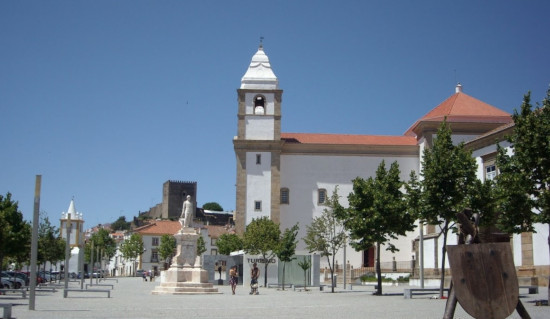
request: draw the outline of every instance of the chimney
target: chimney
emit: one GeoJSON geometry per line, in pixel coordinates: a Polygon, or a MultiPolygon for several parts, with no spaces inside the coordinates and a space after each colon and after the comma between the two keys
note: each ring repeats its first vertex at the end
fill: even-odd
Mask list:
{"type": "Polygon", "coordinates": [[[458,83],[455,88],[455,93],[462,93],[462,85],[459,83],[458,83]]]}

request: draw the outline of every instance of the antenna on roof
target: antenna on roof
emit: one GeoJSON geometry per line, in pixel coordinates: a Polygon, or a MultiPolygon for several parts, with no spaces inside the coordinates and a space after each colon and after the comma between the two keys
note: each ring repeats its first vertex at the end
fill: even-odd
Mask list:
{"type": "Polygon", "coordinates": [[[454,82],[457,83],[457,72],[455,68],[454,71],[454,82]]]}

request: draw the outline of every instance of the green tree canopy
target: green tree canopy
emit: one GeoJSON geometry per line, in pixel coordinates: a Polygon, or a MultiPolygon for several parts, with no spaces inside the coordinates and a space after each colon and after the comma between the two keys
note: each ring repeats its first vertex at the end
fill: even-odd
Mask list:
{"type": "Polygon", "coordinates": [[[468,205],[469,193],[473,188],[473,184],[476,179],[476,164],[471,152],[465,149],[463,143],[453,146],[451,129],[444,120],[439,129],[432,148],[426,148],[422,159],[423,193],[423,200],[422,219],[433,225],[440,225],[443,236],[443,244],[442,251],[440,297],[442,297],[445,271],[445,265],[446,245],[448,232],[456,220],[456,213],[463,211],[468,205]]]}
{"type": "Polygon", "coordinates": [[[59,229],[51,224],[48,217],[41,214],[40,223],[38,229],[38,241],[37,262],[45,267],[45,263],[49,261],[50,263],[54,264],[58,261],[65,259],[65,251],[66,241],[60,237],[59,229]]]}
{"type": "Polygon", "coordinates": [[[326,257],[329,268],[331,273],[332,283],[331,291],[334,292],[335,280],[334,272],[335,270],[335,256],[340,249],[346,244],[346,235],[343,223],[338,217],[344,216],[344,209],[339,203],[338,187],[335,187],[332,196],[326,202],[326,207],[323,211],[320,216],[314,218],[311,224],[306,226],[306,235],[303,239],[309,252],[319,252],[322,257],[326,257]]]}
{"type": "MultiPolygon", "coordinates": [[[[261,255],[264,260],[271,260],[274,256],[279,244],[280,232],[279,225],[275,223],[267,217],[260,217],[262,218],[253,219],[251,223],[247,225],[246,229],[243,235],[243,249],[248,254],[261,255]]],[[[268,262],[265,262],[264,277],[264,286],[267,286],[267,278],[268,262]]]]}
{"type": "Polygon", "coordinates": [[[221,205],[216,202],[207,202],[209,203],[205,203],[202,208],[205,210],[218,211],[223,211],[223,209],[221,205]]]}
{"type": "Polygon", "coordinates": [[[130,227],[131,223],[126,221],[126,217],[124,216],[120,216],[115,222],[111,224],[111,228],[113,231],[122,230],[130,230],[130,227]]]}
{"type": "Polygon", "coordinates": [[[353,180],[353,192],[348,195],[349,207],[344,218],[344,225],[350,232],[351,244],[357,251],[369,249],[375,243],[377,259],[376,268],[378,279],[377,295],[382,295],[382,280],[380,264],[380,253],[381,245],[388,244],[387,250],[394,252],[398,250],[390,241],[401,236],[414,229],[415,216],[408,212],[401,188],[403,184],[399,176],[400,172],[398,162],[393,162],[387,172],[384,161],[382,161],[377,169],[375,178],[370,177],[366,180],[359,177],[353,180]]]}
{"type": "Polygon", "coordinates": [[[201,236],[199,236],[198,240],[197,238],[197,243],[196,252],[197,256],[201,256],[207,249],[206,250],[206,245],[203,237],[201,236]]]}
{"type": "Polygon", "coordinates": [[[31,227],[23,218],[23,214],[18,209],[18,203],[11,199],[11,193],[8,192],[5,196],[0,195],[0,265],[4,265],[4,257],[14,257],[19,256],[24,253],[30,256],[31,227]]]}
{"type": "Polygon", "coordinates": [[[231,252],[238,251],[243,249],[243,240],[236,234],[222,234],[215,243],[218,248],[219,253],[223,255],[230,255],[231,252]]]}
{"type": "MultiPolygon", "coordinates": [[[[504,149],[500,147],[497,158],[497,163],[500,173],[497,177],[497,198],[502,213],[498,217],[498,224],[501,229],[510,233],[517,233],[527,231],[534,231],[534,222],[550,225],[550,90],[548,88],[545,99],[533,109],[529,92],[525,95],[519,113],[516,109],[513,114],[514,126],[513,132],[508,138],[513,152],[509,153],[504,149]]],[[[548,243],[550,250],[550,236],[549,234],[548,243]]],[[[548,289],[550,301],[550,283],[548,289]]]]}
{"type": "Polygon", "coordinates": [[[133,233],[130,238],[122,242],[120,249],[122,256],[127,259],[132,260],[134,264],[134,274],[135,276],[136,267],[135,263],[138,257],[143,253],[144,249],[144,245],[142,237],[138,233],[133,233]]]}
{"type": "Polygon", "coordinates": [[[165,234],[161,236],[158,251],[160,258],[164,261],[168,258],[174,255],[174,254],[176,247],[176,239],[173,235],[165,234]]]}
{"type": "Polygon", "coordinates": [[[286,263],[291,261],[295,253],[298,241],[296,238],[299,230],[298,223],[289,229],[287,228],[283,233],[276,251],[276,254],[279,259],[279,261],[283,262],[282,286],[284,291],[285,279],[285,275],[286,263]]]}

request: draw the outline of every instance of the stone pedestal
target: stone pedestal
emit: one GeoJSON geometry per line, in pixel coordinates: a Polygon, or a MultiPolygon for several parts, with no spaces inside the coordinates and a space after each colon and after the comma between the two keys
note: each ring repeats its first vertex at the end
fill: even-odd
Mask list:
{"type": "MultiPolygon", "coordinates": [[[[175,295],[182,294],[219,294],[218,289],[214,288],[213,284],[208,282],[208,272],[201,268],[200,264],[196,264],[196,257],[197,240],[200,235],[196,233],[194,229],[187,227],[182,227],[180,231],[174,235],[177,243],[177,254],[173,259],[172,266],[167,270],[161,272],[160,281],[162,282],[152,292],[152,294],[171,294],[175,295]]],[[[180,223],[184,224],[181,218],[180,223]]]]}

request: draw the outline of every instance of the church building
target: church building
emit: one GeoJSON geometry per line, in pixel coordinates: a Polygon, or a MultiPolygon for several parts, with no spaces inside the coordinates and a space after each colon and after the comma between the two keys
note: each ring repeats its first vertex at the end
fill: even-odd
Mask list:
{"type": "MultiPolygon", "coordinates": [[[[281,231],[299,222],[300,230],[297,238],[302,239],[306,233],[306,226],[327,207],[323,205],[337,187],[341,205],[348,207],[347,196],[352,190],[352,180],[358,177],[367,178],[373,176],[383,159],[388,167],[392,162],[397,161],[401,172],[400,180],[407,181],[412,170],[420,174],[423,150],[431,146],[441,123],[446,117],[453,134],[453,143],[469,142],[479,166],[478,178],[482,179],[495,177],[496,140],[494,133],[514,124],[510,114],[464,93],[461,84],[456,85],[455,93],[415,122],[400,136],[295,133],[281,132],[283,90],[279,88],[279,83],[261,43],[258,51],[254,54],[238,90],[238,133],[233,140],[236,157],[236,204],[235,221],[237,233],[242,234],[247,226],[253,219],[266,216],[280,225],[281,231]]],[[[419,257],[414,245],[418,243],[419,228],[393,242],[401,251],[394,253],[381,251],[381,262],[406,261],[419,257]]],[[[423,229],[425,234],[424,251],[425,268],[438,268],[442,242],[436,226],[425,225],[423,229]]],[[[346,260],[354,267],[372,266],[374,262],[374,248],[358,253],[348,246],[346,260]]],[[[455,236],[450,235],[449,244],[457,243],[455,236]]],[[[341,253],[337,258],[339,265],[345,262],[341,253]]],[[[305,250],[304,242],[300,240],[298,250],[305,250]]],[[[516,259],[516,266],[521,265],[521,257],[516,259]]],[[[540,263],[548,265],[548,256],[540,263]]],[[[504,135],[499,135],[501,142],[504,135]]]]}

